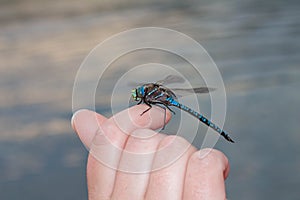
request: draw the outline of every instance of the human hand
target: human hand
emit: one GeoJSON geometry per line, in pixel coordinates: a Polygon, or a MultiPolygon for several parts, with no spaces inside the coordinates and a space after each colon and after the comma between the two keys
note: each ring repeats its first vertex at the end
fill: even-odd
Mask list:
{"type": "MultiPolygon", "coordinates": [[[[87,179],[89,200],[116,199],[173,199],[202,199],[215,200],[226,199],[224,179],[228,176],[229,170],[229,164],[225,155],[219,151],[211,149],[205,149],[198,151],[185,140],[182,138],[172,135],[159,134],[153,131],[163,126],[164,120],[164,112],[160,108],[154,107],[148,112],[141,116],[139,115],[148,107],[144,105],[139,105],[130,108],[117,114],[113,117],[108,119],[101,115],[91,111],[85,110],[81,110],[75,113],[72,119],[72,126],[85,146],[90,150],[87,166],[87,179]],[[107,143],[108,141],[122,151],[117,151],[116,148],[105,148],[105,158],[109,158],[109,161],[117,165],[112,168],[97,158],[97,153],[101,154],[102,152],[91,153],[94,143],[100,146],[107,143]],[[138,154],[143,153],[156,152],[164,148],[166,149],[159,157],[156,153],[142,160],[135,159],[129,160],[128,155],[124,152],[129,152],[138,154]],[[155,168],[155,172],[150,170],[155,166],[159,166],[163,162],[178,154],[173,152],[182,152],[180,156],[167,166],[159,168],[155,168]],[[150,169],[144,173],[132,173],[126,172],[121,169],[128,169],[128,166],[139,167],[150,169]],[[98,129],[101,125],[101,134],[97,136],[98,129]],[[119,122],[116,124],[115,118],[119,122]]],[[[170,120],[171,114],[167,111],[166,121],[170,120]]]]}

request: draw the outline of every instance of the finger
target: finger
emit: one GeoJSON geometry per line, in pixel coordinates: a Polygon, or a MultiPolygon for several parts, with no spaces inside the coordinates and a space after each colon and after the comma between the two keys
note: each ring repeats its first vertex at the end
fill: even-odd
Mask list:
{"type": "Polygon", "coordinates": [[[226,199],[225,186],[224,181],[229,171],[229,166],[228,161],[225,155],[219,151],[212,149],[204,149],[194,153],[191,157],[188,164],[185,181],[184,190],[184,194],[183,199],[202,199],[215,200],[226,199]]]}
{"type": "Polygon", "coordinates": [[[161,128],[164,124],[164,117],[166,117],[166,123],[170,120],[171,116],[171,113],[167,110],[165,110],[157,106],[153,106],[149,111],[143,114],[144,111],[149,109],[148,105],[142,104],[130,108],[123,111],[117,114],[111,118],[109,120],[110,123],[116,126],[123,132],[127,134],[130,134],[133,130],[140,129],[145,129],[147,128],[152,129],[156,129],[161,128]]]}
{"type": "MultiPolygon", "coordinates": [[[[107,119],[103,116],[92,111],[83,109],[78,111],[73,115],[71,122],[73,129],[75,130],[79,137],[82,142],[86,147],[89,150],[90,147],[97,131],[98,130],[100,125],[104,123],[107,119]]],[[[96,199],[100,196],[98,194],[96,189],[93,189],[94,186],[98,186],[99,182],[99,181],[103,180],[101,178],[101,174],[98,173],[99,171],[102,167],[99,163],[94,157],[90,156],[88,157],[87,172],[87,177],[89,177],[93,176],[95,178],[91,179],[88,178],[88,186],[89,196],[91,200],[96,199]]]]}
{"type": "Polygon", "coordinates": [[[95,137],[96,132],[101,124],[105,122],[107,119],[103,116],[95,112],[89,110],[83,109],[75,112],[71,120],[71,124],[73,128],[76,132],[80,139],[88,150],[90,146],[94,137],[95,137]]]}
{"type": "MultiPolygon", "coordinates": [[[[164,112],[161,108],[154,107],[141,116],[141,113],[149,107],[142,105],[138,105],[125,110],[106,120],[99,128],[93,140],[90,152],[88,163],[87,175],[90,199],[109,199],[112,193],[115,181],[116,173],[123,149],[130,133],[140,128],[147,128],[156,129],[163,126],[164,122],[164,112]]],[[[169,121],[171,114],[167,112],[166,121],[169,121]]]]}
{"type": "Polygon", "coordinates": [[[159,145],[159,151],[156,153],[152,168],[158,170],[150,173],[150,179],[147,191],[144,199],[170,199],[174,200],[182,198],[184,182],[185,174],[187,163],[191,154],[197,150],[194,147],[184,139],[176,136],[169,136],[164,138],[159,145]]]}
{"type": "Polygon", "coordinates": [[[112,199],[143,199],[148,183],[149,176],[149,172],[151,169],[152,163],[156,150],[161,139],[165,137],[165,135],[159,134],[149,129],[141,129],[134,131],[127,141],[120,161],[119,168],[121,171],[117,171],[115,187],[113,192],[112,199]]]}

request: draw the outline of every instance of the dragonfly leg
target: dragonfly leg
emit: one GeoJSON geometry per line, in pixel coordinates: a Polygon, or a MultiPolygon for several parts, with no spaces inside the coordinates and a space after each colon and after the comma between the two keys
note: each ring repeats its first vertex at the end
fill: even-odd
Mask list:
{"type": "Polygon", "coordinates": [[[166,106],[163,104],[159,102],[154,102],[156,103],[153,102],[154,105],[159,104],[157,106],[162,108],[163,110],[164,108],[164,124],[161,130],[164,130],[166,125],[166,106]]]}
{"type": "Polygon", "coordinates": [[[142,103],[143,102],[142,98],[137,104],[138,105],[142,103]]]}
{"type": "Polygon", "coordinates": [[[164,106],[165,109],[165,107],[175,115],[176,113],[165,103],[157,101],[153,101],[155,102],[150,102],[155,105],[155,104],[159,104],[164,106]]]}
{"type": "Polygon", "coordinates": [[[165,105],[165,107],[175,115],[176,114],[169,106],[165,105]]]}
{"type": "Polygon", "coordinates": [[[147,106],[148,104],[149,108],[142,112],[140,115],[141,116],[147,112],[152,108],[152,105],[145,101],[144,101],[147,106]]]}
{"type": "Polygon", "coordinates": [[[162,106],[158,106],[164,109],[164,124],[161,130],[164,130],[165,129],[166,121],[166,108],[162,106]]]}

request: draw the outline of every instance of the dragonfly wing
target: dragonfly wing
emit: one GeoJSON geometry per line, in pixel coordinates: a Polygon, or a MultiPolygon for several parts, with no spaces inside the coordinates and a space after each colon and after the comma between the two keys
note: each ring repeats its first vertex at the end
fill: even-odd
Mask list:
{"type": "Polygon", "coordinates": [[[175,83],[184,83],[185,81],[185,79],[180,76],[174,75],[169,75],[162,80],[157,81],[156,84],[163,85],[165,85],[175,83]]]}
{"type": "MultiPolygon", "coordinates": [[[[165,85],[175,83],[184,83],[185,81],[186,80],[181,77],[176,75],[169,75],[162,80],[157,81],[156,84],[161,85],[165,85]]],[[[147,83],[140,83],[132,81],[130,81],[129,83],[128,81],[128,86],[130,86],[134,87],[146,84],[147,83]]]]}
{"type": "Polygon", "coordinates": [[[199,87],[197,88],[186,89],[180,88],[172,88],[171,90],[176,93],[176,94],[178,97],[190,95],[196,93],[208,93],[213,91],[217,89],[213,88],[203,87],[199,87]]]}

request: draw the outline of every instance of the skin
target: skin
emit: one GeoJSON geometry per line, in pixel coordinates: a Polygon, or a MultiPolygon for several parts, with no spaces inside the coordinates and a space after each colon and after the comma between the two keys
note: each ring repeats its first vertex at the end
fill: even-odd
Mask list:
{"type": "MultiPolygon", "coordinates": [[[[125,199],[173,199],[196,199],[215,200],[226,199],[225,186],[224,182],[228,175],[229,171],[229,165],[228,160],[224,154],[218,150],[208,149],[198,150],[182,138],[172,135],[167,135],[156,133],[155,130],[163,126],[164,120],[164,110],[155,106],[148,112],[141,116],[140,114],[149,107],[145,105],[137,105],[121,112],[111,118],[107,118],[94,112],[87,110],[80,110],[75,113],[72,119],[72,125],[82,142],[90,151],[87,164],[87,179],[89,200],[125,199]],[[150,170],[144,173],[130,173],[107,166],[104,162],[99,162],[96,157],[105,151],[105,157],[119,169],[124,169],[129,166],[134,167],[145,167],[145,169],[157,169],[153,171],[150,170]],[[133,159],[125,152],[138,153],[143,153],[156,152],[144,158],[143,161],[133,159]],[[165,167],[155,168],[157,166],[162,166],[162,163],[171,158],[176,157],[176,152],[182,152],[181,156],[173,162],[165,167]],[[110,148],[106,146],[111,144],[119,148],[110,148]],[[100,147],[98,149],[93,151],[94,146],[100,147]],[[102,134],[95,134],[99,132],[99,125],[102,134]],[[157,151],[164,149],[160,155],[157,151]],[[126,162],[129,158],[131,162],[126,162]]],[[[167,112],[166,121],[170,120],[171,116],[170,112],[167,112]]]]}

